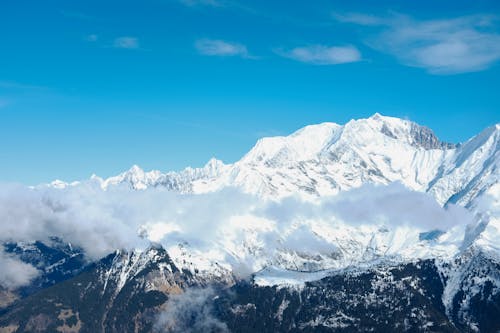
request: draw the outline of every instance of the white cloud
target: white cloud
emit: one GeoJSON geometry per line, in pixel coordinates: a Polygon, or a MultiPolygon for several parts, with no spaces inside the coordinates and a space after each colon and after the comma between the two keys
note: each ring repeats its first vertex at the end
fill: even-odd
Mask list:
{"type": "Polygon", "coordinates": [[[452,74],[479,71],[489,68],[500,59],[500,36],[496,18],[488,15],[481,15],[467,16],[450,19],[418,20],[402,15],[395,15],[388,17],[378,17],[354,13],[340,15],[334,15],[336,19],[342,22],[352,23],[360,25],[376,27],[380,30],[375,38],[369,41],[369,45],[380,51],[389,53],[398,58],[401,63],[410,66],[424,68],[433,74],[452,74]]]}
{"type": "Polygon", "coordinates": [[[156,332],[166,333],[169,332],[218,332],[222,333],[229,332],[227,325],[215,317],[213,313],[214,311],[212,301],[216,295],[215,291],[210,288],[199,289],[195,288],[191,288],[180,294],[171,295],[164,307],[165,309],[158,317],[154,327],[156,332]]]}
{"type": "Polygon", "coordinates": [[[297,218],[312,220],[322,220],[326,217],[332,217],[353,226],[370,225],[381,223],[389,227],[410,226],[420,230],[429,230],[437,228],[447,230],[457,225],[463,225],[473,222],[472,216],[465,208],[452,205],[446,209],[442,208],[430,194],[412,191],[397,182],[386,186],[367,184],[353,190],[342,192],[337,195],[321,198],[318,204],[312,205],[306,202],[302,202],[292,197],[279,202],[265,205],[265,211],[260,213],[268,218],[281,224],[297,218]]]}
{"type": "Polygon", "coordinates": [[[224,5],[221,1],[215,0],[179,0],[179,2],[187,6],[193,7],[194,6],[204,6],[221,7],[224,5]]]}
{"type": "Polygon", "coordinates": [[[119,37],[115,39],[113,45],[115,48],[130,49],[138,49],[139,47],[139,40],[135,37],[131,37],[125,36],[123,37],[119,37]]]}
{"type": "Polygon", "coordinates": [[[8,289],[13,289],[27,284],[39,274],[39,271],[31,265],[24,263],[20,261],[14,257],[4,253],[0,247],[0,285],[8,289]]]}
{"type": "Polygon", "coordinates": [[[87,35],[85,38],[86,41],[91,42],[96,42],[98,39],[98,35],[94,34],[90,34],[91,35],[87,35]]]}
{"type": "Polygon", "coordinates": [[[369,26],[374,25],[381,25],[386,23],[385,19],[383,18],[368,14],[358,13],[333,13],[333,16],[337,21],[347,23],[352,23],[369,26]]]}
{"type": "MultiPolygon", "coordinates": [[[[297,198],[291,198],[278,202],[264,201],[233,189],[202,195],[182,195],[155,188],[142,191],[135,191],[124,185],[103,191],[97,183],[90,181],[67,189],[55,189],[43,187],[33,189],[18,185],[0,185],[0,243],[7,241],[46,241],[51,236],[57,236],[82,248],[91,259],[97,259],[117,249],[145,248],[149,243],[145,236],[167,247],[186,241],[194,248],[205,253],[209,251],[222,251],[224,257],[234,270],[252,272],[261,264],[251,253],[242,253],[240,247],[251,237],[256,237],[257,243],[262,245],[267,258],[272,258],[275,250],[281,246],[301,252],[328,253],[336,248],[336,242],[315,231],[322,224],[335,231],[339,223],[354,227],[369,226],[376,229],[381,223],[395,232],[403,227],[418,231],[427,231],[438,228],[444,230],[472,222],[472,217],[464,208],[451,206],[443,210],[430,195],[409,191],[401,185],[379,186],[370,185],[332,197],[326,197],[314,203],[304,202],[297,198]],[[232,253],[241,253],[238,258],[233,257],[232,253]]],[[[29,279],[16,282],[13,278],[20,271],[24,271],[27,278],[31,278],[36,272],[26,266],[16,264],[11,258],[0,257],[0,284],[12,286],[26,283],[29,279]]]]}
{"type": "Polygon", "coordinates": [[[361,54],[357,48],[353,46],[335,46],[313,45],[310,46],[298,47],[287,51],[279,50],[277,54],[299,61],[319,65],[333,65],[354,62],[361,61],[361,54]]]}
{"type": "Polygon", "coordinates": [[[200,39],[195,42],[195,47],[200,54],[210,56],[239,56],[244,58],[248,58],[250,57],[246,46],[242,44],[238,43],[230,42],[222,40],[206,39],[200,39]]]}

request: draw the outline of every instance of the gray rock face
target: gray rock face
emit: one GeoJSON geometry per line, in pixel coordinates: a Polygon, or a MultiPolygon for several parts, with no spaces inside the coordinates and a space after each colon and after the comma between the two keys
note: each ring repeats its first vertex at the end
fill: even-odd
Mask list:
{"type": "Polygon", "coordinates": [[[421,147],[428,150],[433,149],[452,149],[457,148],[455,144],[440,141],[436,136],[432,130],[426,127],[422,126],[412,123],[410,134],[414,140],[413,144],[418,147],[421,147]]]}

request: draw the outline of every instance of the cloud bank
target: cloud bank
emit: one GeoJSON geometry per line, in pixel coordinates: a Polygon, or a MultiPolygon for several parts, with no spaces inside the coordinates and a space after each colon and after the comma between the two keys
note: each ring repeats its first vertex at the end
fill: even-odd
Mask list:
{"type": "MultiPolygon", "coordinates": [[[[314,202],[307,202],[297,198],[288,198],[279,202],[265,201],[231,188],[219,192],[199,195],[181,195],[157,188],[137,192],[124,185],[112,187],[104,192],[97,183],[89,182],[59,190],[47,187],[29,188],[19,185],[0,184],[0,242],[15,241],[46,241],[53,235],[82,248],[90,259],[96,260],[117,249],[146,248],[151,240],[167,247],[186,241],[200,252],[221,251],[223,258],[237,269],[252,269],[254,259],[251,253],[235,258],[234,253],[241,253],[240,245],[250,242],[272,257],[276,248],[282,247],[292,251],[316,253],[331,253],[336,247],[335,241],[322,234],[321,225],[334,231],[340,224],[352,227],[369,226],[375,229],[381,226],[396,230],[403,227],[423,231],[438,229],[445,231],[458,225],[463,225],[473,222],[472,216],[464,208],[452,206],[443,210],[430,195],[410,191],[398,184],[387,186],[368,185],[333,197],[326,197],[314,202]]],[[[35,275],[36,271],[10,257],[0,256],[3,270],[0,276],[0,284],[13,287],[24,284],[35,275]],[[14,281],[13,276],[20,276],[22,280],[14,281]]]]}

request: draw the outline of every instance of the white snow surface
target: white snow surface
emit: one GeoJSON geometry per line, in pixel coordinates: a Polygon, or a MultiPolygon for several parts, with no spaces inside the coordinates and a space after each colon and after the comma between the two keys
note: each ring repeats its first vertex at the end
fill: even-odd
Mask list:
{"type": "Polygon", "coordinates": [[[327,270],[312,272],[295,271],[291,270],[282,269],[274,267],[269,267],[256,273],[254,277],[254,281],[257,285],[264,286],[271,286],[280,285],[296,287],[302,287],[306,281],[307,282],[318,280],[328,276],[335,271],[327,270]]]}

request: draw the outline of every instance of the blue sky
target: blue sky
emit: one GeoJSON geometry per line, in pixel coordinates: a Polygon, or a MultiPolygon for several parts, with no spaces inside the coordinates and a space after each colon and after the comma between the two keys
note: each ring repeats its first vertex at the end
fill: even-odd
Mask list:
{"type": "Polygon", "coordinates": [[[0,180],[34,184],[55,179],[72,180],[86,178],[93,173],[103,176],[115,175],[136,163],[146,169],[175,170],[189,165],[201,166],[213,155],[228,163],[237,160],[262,136],[287,134],[305,125],[327,121],[343,123],[352,118],[366,117],[376,112],[410,119],[433,128],[441,139],[456,142],[463,141],[488,126],[498,122],[500,117],[500,3],[496,1],[299,1],[183,0],[100,1],[90,0],[59,1],[15,0],[2,3],[0,13],[0,180]]]}

